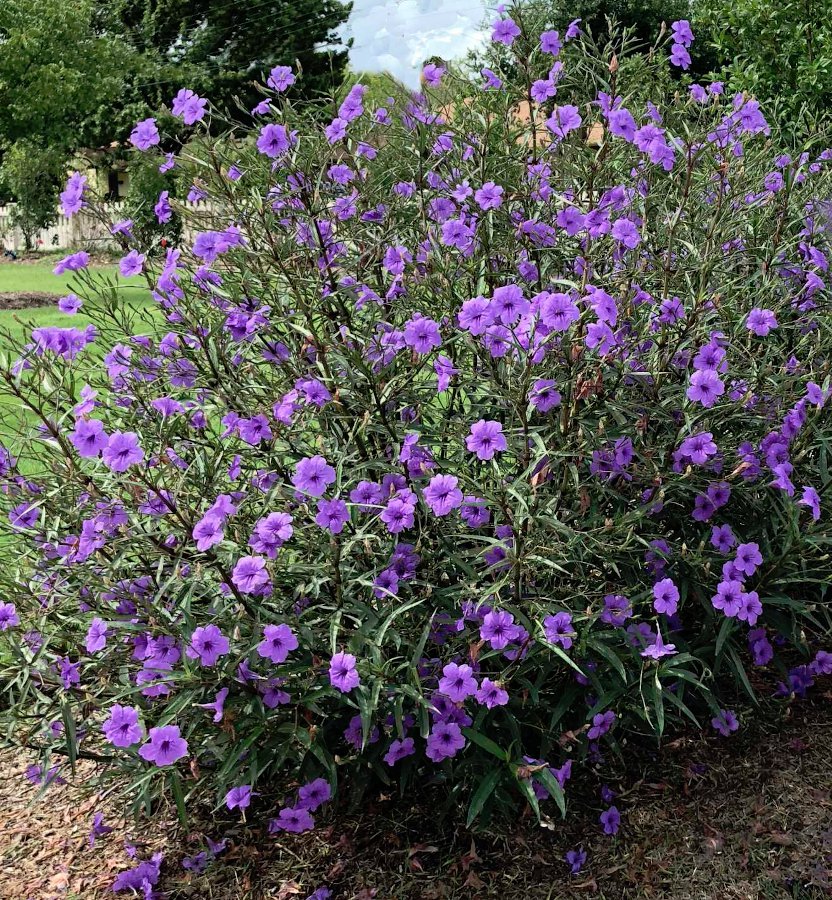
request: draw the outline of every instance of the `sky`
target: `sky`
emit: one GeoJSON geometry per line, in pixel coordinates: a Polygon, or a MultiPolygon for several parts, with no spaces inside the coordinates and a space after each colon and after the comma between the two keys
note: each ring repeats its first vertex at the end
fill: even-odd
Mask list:
{"type": "Polygon", "coordinates": [[[353,10],[341,33],[344,39],[354,38],[354,46],[350,53],[350,67],[357,71],[388,72],[412,89],[418,89],[421,66],[426,57],[435,56],[450,59],[461,56],[484,40],[489,32],[482,28],[487,6],[486,0],[353,0],[353,10]]]}

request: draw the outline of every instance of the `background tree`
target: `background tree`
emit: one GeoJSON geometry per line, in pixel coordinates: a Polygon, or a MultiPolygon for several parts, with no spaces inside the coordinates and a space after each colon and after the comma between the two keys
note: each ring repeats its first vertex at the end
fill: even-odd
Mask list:
{"type": "Polygon", "coordinates": [[[693,6],[693,25],[699,41],[694,46],[695,52],[708,54],[711,66],[714,57],[727,68],[728,83],[733,90],[747,91],[763,101],[780,126],[791,132],[811,132],[828,119],[832,104],[832,6],[828,1],[790,0],[774,3],[764,0],[737,0],[728,4],[723,0],[696,0],[693,6]]]}
{"type": "Polygon", "coordinates": [[[1,193],[7,193],[15,198],[16,202],[11,211],[11,226],[21,228],[27,250],[33,249],[36,236],[40,230],[48,227],[57,219],[58,195],[66,175],[66,158],[61,149],[37,144],[30,141],[22,140],[17,142],[5,153],[0,172],[1,193]]]}

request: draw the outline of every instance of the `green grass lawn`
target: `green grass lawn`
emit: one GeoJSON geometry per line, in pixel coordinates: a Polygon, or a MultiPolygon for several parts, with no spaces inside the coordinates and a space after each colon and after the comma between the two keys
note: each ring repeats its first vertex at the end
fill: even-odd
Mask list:
{"type": "MultiPolygon", "coordinates": [[[[21,310],[0,310],[0,330],[7,329],[14,338],[27,338],[32,327],[56,326],[65,327],[82,327],[90,322],[82,310],[74,316],[65,315],[58,310],[56,305],[58,297],[74,292],[82,296],[85,290],[79,287],[76,276],[70,272],[58,277],[53,274],[53,268],[61,255],[50,255],[36,262],[0,263],[0,293],[23,292],[39,292],[55,294],[56,303],[41,307],[21,310]]],[[[139,308],[152,306],[152,301],[144,280],[138,277],[130,279],[121,279],[116,265],[96,266],[90,269],[94,279],[116,285],[120,297],[139,308]]],[[[0,335],[0,345],[4,341],[0,335]]]]}

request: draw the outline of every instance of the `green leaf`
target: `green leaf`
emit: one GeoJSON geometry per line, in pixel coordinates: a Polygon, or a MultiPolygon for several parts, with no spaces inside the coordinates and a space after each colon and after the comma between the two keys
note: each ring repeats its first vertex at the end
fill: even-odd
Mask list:
{"type": "Polygon", "coordinates": [[[501,769],[492,769],[481,781],[473,795],[469,805],[466,821],[466,827],[470,827],[474,821],[482,811],[489,798],[494,791],[501,777],[502,773],[501,769]]]}
{"type": "Polygon", "coordinates": [[[178,772],[175,769],[170,772],[170,782],[176,805],[180,823],[183,828],[187,828],[188,820],[181,778],[178,772]]]}
{"type": "Polygon", "coordinates": [[[544,786],[555,801],[561,813],[561,817],[565,819],[566,813],[566,803],[564,793],[558,780],[547,767],[534,773],[533,777],[544,786]]]}
{"type": "Polygon", "coordinates": [[[461,731],[464,736],[484,749],[500,760],[507,762],[509,758],[508,754],[504,751],[491,739],[470,727],[462,727],[461,731]]]}

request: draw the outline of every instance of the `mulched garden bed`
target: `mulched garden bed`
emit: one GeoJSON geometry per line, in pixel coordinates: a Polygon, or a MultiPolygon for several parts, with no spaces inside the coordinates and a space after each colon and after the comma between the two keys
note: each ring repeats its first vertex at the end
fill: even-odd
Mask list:
{"type": "Polygon", "coordinates": [[[54,304],[60,295],[43,292],[0,292],[0,311],[5,310],[23,310],[47,306],[54,304]]]}
{"type": "Polygon", "coordinates": [[[334,900],[486,900],[557,900],[582,897],[676,900],[818,900],[832,895],[832,695],[817,693],[812,703],[795,704],[788,715],[750,726],[731,738],[680,736],[656,753],[629,747],[625,769],[610,759],[602,773],[581,775],[569,790],[570,812],[566,824],[555,818],[542,829],[526,817],[492,833],[473,834],[452,821],[438,821],[443,791],[404,800],[376,794],[359,814],[339,811],[315,831],[299,836],[266,834],[267,811],[248,810],[249,825],[226,813],[190,824],[187,834],[176,824],[173,811],[158,824],[124,824],[116,795],[98,799],[93,793],[94,764],[81,761],[76,775],[61,770],[70,783],[50,785],[43,794],[23,777],[33,759],[22,750],[0,753],[0,896],[5,900],[68,898],[104,900],[117,873],[135,864],[125,852],[125,840],[140,835],[154,842],[138,846],[142,860],[157,850],[166,853],[158,890],[168,900],[304,900],[317,886],[329,885],[334,900]],[[617,838],[604,837],[598,824],[600,784],[614,789],[623,824],[617,838]],[[229,839],[228,849],[201,874],[182,869],[181,860],[206,848],[204,837],[229,839]],[[563,853],[580,846],[588,853],[582,872],[571,876],[563,853]],[[89,845],[88,835],[96,811],[113,830],[89,845]]]}

